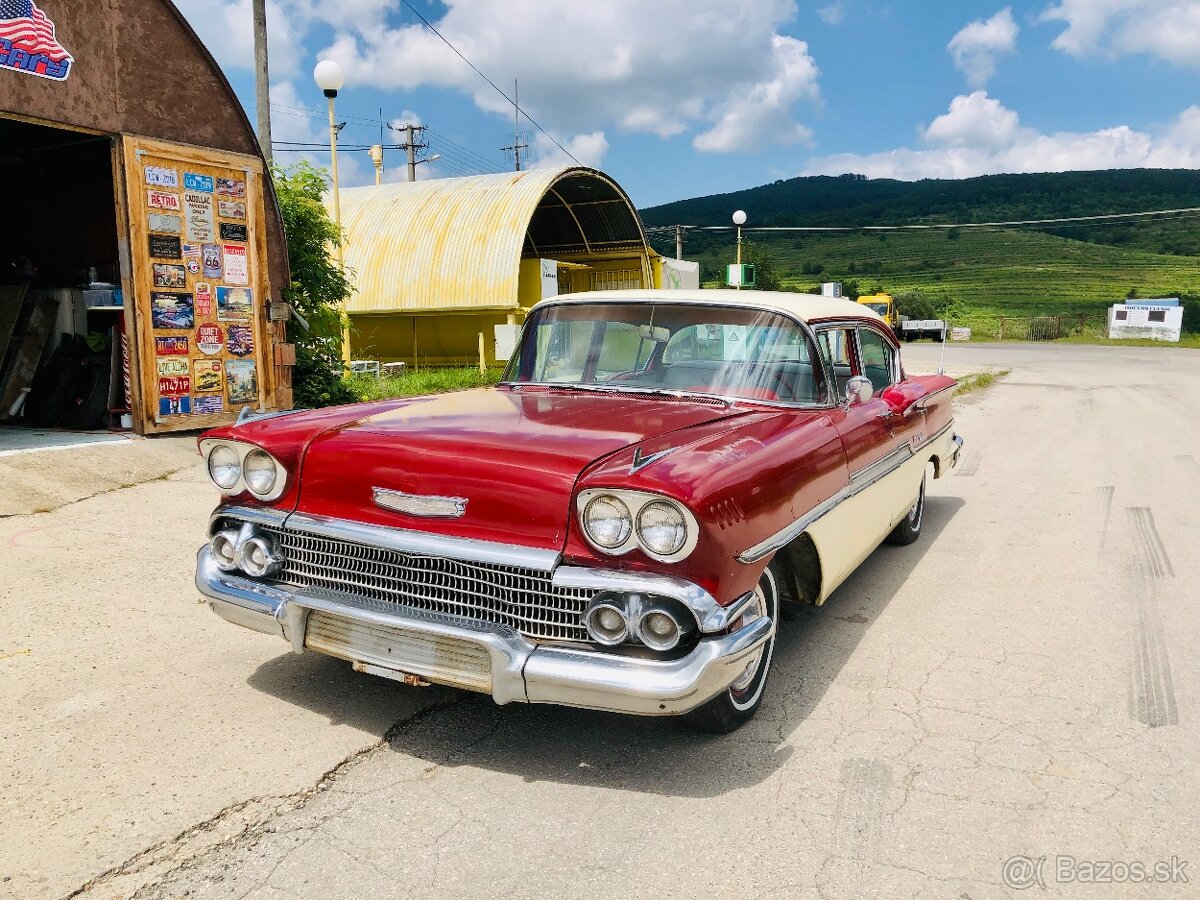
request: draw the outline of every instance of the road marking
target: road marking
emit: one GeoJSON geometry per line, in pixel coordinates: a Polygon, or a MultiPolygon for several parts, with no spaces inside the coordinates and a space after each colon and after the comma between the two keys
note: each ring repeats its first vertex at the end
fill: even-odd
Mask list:
{"type": "Polygon", "coordinates": [[[1099,516],[1101,523],[1098,550],[1098,554],[1102,554],[1105,546],[1109,528],[1113,498],[1115,491],[1115,486],[1101,486],[1094,489],[1093,496],[1094,514],[1099,516]]]}
{"type": "Polygon", "coordinates": [[[1163,542],[1155,525],[1152,510],[1146,507],[1129,507],[1125,509],[1134,534],[1134,545],[1138,573],[1146,577],[1157,578],[1167,576],[1174,577],[1173,567],[1163,542]]]}

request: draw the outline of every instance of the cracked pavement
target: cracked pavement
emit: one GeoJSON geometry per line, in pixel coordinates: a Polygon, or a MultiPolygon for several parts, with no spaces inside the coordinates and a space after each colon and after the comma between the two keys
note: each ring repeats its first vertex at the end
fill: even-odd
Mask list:
{"type": "MultiPolygon", "coordinates": [[[[1011,375],[963,400],[957,415],[966,455],[954,474],[930,484],[924,536],[913,547],[881,547],[822,608],[797,608],[782,623],[764,708],[746,728],[718,739],[670,720],[636,719],[554,707],[496,706],[488,698],[448,690],[407,688],[228,625],[192,601],[191,558],[214,498],[198,468],[41,515],[0,520],[5,562],[0,594],[11,615],[0,653],[27,647],[31,653],[0,659],[0,696],[14,715],[0,740],[6,788],[0,805],[0,896],[114,898],[536,897],[824,897],[1191,896],[1200,877],[1197,704],[1200,688],[1196,545],[1200,542],[1200,352],[1061,346],[949,346],[948,369],[1011,368],[1011,375]],[[1056,879],[1059,855],[1084,860],[1185,861],[1188,884],[1080,884],[1056,879]],[[1007,858],[1046,859],[1031,892],[1002,880],[1007,858]]],[[[938,347],[906,345],[909,369],[932,370],[938,347]]]]}

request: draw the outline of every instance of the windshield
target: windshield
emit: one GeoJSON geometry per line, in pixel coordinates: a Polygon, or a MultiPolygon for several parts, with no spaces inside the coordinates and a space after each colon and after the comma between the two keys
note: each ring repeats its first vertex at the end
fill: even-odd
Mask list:
{"type": "Polygon", "coordinates": [[[743,308],[676,303],[617,303],[547,305],[531,313],[518,354],[510,361],[504,381],[634,390],[660,390],[714,394],[762,400],[823,404],[828,400],[824,372],[807,335],[796,323],[776,313],[743,308]]]}
{"type": "Polygon", "coordinates": [[[884,303],[870,303],[865,305],[869,308],[882,316],[886,316],[888,312],[888,305],[884,303]]]}

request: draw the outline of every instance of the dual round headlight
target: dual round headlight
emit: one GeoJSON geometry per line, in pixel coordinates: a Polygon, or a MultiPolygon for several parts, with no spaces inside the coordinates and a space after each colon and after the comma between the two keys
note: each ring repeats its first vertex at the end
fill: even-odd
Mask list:
{"type": "Polygon", "coordinates": [[[203,441],[201,448],[206,455],[207,467],[210,479],[223,493],[232,494],[247,490],[260,500],[273,500],[281,494],[286,476],[285,470],[270,454],[259,448],[233,441],[203,441]]]}
{"type": "Polygon", "coordinates": [[[639,545],[651,556],[669,561],[676,561],[686,555],[695,544],[697,528],[693,519],[677,503],[651,495],[625,491],[617,492],[593,491],[583,498],[581,519],[588,540],[605,553],[616,554],[624,553],[639,545]]]}

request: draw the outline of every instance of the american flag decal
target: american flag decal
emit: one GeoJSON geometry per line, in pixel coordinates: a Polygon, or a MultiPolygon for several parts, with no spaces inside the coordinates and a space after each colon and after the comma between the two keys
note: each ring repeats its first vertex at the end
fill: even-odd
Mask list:
{"type": "Polygon", "coordinates": [[[0,0],[0,69],[7,69],[59,81],[66,80],[74,59],[57,39],[54,24],[31,0],[0,0]]]}

